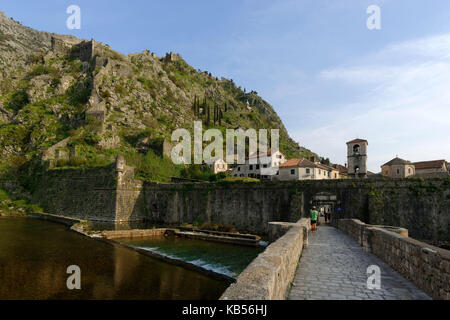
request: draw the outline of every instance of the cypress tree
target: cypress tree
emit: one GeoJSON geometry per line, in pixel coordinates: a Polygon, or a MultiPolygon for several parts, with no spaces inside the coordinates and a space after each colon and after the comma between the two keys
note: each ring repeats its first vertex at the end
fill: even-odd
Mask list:
{"type": "Polygon", "coordinates": [[[195,94],[193,108],[194,116],[197,116],[197,97],[195,94]]]}

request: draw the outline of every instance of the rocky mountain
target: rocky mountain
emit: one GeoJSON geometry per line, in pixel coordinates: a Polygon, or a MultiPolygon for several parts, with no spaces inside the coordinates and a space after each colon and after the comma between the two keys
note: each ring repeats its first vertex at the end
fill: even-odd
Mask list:
{"type": "Polygon", "coordinates": [[[95,41],[37,31],[22,25],[0,12],[0,172],[4,174],[14,172],[29,172],[31,165],[41,159],[56,159],[56,166],[94,166],[109,164],[119,152],[124,154],[128,162],[137,167],[142,177],[155,178],[155,171],[160,172],[166,166],[152,157],[157,154],[162,141],[169,139],[173,130],[180,128],[192,129],[194,120],[202,121],[204,129],[217,128],[223,132],[228,128],[280,129],[280,149],[289,157],[310,156],[311,152],[301,147],[290,138],[282,122],[270,104],[265,101],[255,92],[245,92],[231,80],[216,77],[205,71],[195,70],[179,54],[169,53],[163,58],[147,51],[126,56],[111,49],[108,45],[95,41]]]}

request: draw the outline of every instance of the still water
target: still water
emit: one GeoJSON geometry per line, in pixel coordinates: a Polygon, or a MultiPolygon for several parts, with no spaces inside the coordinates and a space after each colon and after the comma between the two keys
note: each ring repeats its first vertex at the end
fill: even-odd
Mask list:
{"type": "Polygon", "coordinates": [[[135,247],[151,251],[176,259],[185,261],[215,272],[224,274],[231,277],[237,277],[259,253],[263,251],[265,247],[250,247],[223,243],[172,237],[157,237],[159,238],[142,239],[118,240],[122,243],[135,247]]]}
{"type": "Polygon", "coordinates": [[[218,299],[227,287],[227,283],[213,279],[199,273],[168,264],[123,247],[94,240],[69,231],[65,226],[50,222],[23,218],[0,218],[0,299],[194,299],[218,299]],[[81,290],[68,290],[66,284],[69,275],[66,271],[69,265],[78,265],[81,270],[81,290]]]}

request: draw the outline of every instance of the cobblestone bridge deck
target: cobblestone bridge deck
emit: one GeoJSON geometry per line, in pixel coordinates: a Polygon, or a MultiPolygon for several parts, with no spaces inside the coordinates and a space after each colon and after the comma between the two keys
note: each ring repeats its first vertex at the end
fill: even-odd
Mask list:
{"type": "Polygon", "coordinates": [[[309,235],[309,245],[305,247],[300,260],[289,296],[290,300],[398,300],[418,300],[431,299],[428,295],[420,290],[371,253],[364,252],[361,246],[354,240],[335,228],[322,223],[315,234],[309,235]],[[367,289],[367,283],[368,276],[367,267],[371,265],[377,265],[381,270],[381,289],[367,289]]]}

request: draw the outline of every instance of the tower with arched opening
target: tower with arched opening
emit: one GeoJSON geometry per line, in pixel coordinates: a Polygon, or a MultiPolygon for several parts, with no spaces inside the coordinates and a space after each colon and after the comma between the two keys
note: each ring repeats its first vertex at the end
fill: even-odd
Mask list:
{"type": "Polygon", "coordinates": [[[367,178],[367,151],[368,141],[361,139],[356,139],[351,141],[347,142],[348,172],[349,177],[354,178],[367,178]]]}

